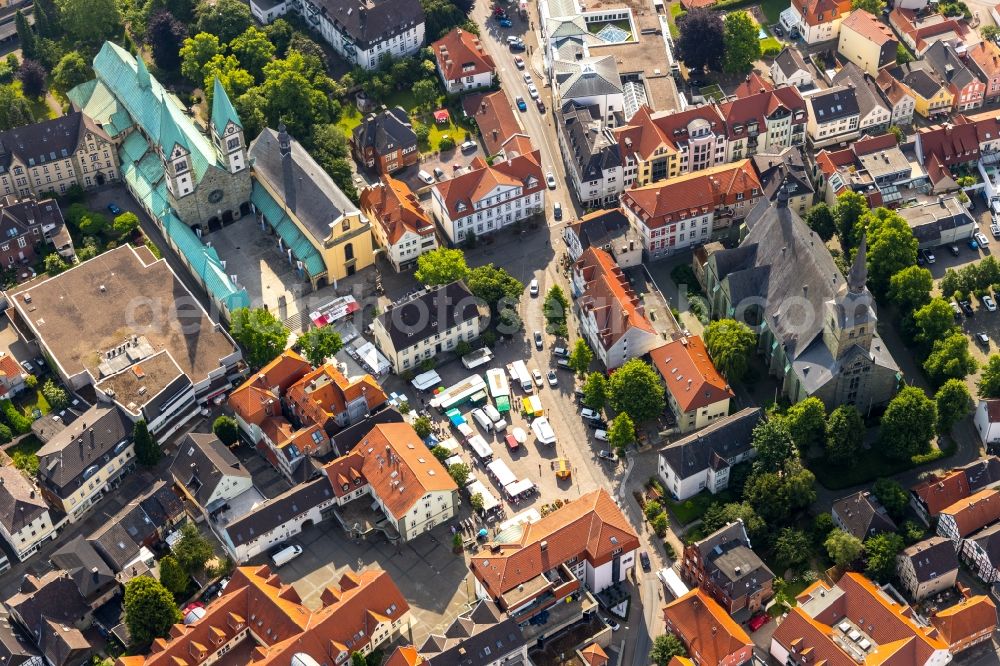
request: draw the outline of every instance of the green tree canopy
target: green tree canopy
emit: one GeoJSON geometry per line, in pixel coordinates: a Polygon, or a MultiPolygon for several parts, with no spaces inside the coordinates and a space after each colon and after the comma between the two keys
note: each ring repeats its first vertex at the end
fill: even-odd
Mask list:
{"type": "Polygon", "coordinates": [[[247,31],[255,23],[248,5],[238,0],[215,0],[215,2],[198,4],[196,11],[197,30],[215,35],[224,43],[228,43],[247,31]]]}
{"type": "Polygon", "coordinates": [[[414,278],[419,282],[428,286],[449,284],[465,278],[470,274],[463,252],[458,249],[441,247],[419,256],[414,278]]]}
{"type": "Polygon", "coordinates": [[[274,45],[269,39],[265,31],[255,26],[251,26],[229,43],[229,49],[239,62],[243,69],[249,72],[257,82],[263,81],[264,67],[274,58],[276,50],[274,45]]]}
{"type": "Polygon", "coordinates": [[[868,538],[864,543],[866,558],[865,574],[879,582],[887,582],[893,575],[896,569],[896,557],[904,546],[903,538],[898,533],[883,533],[868,538]]]}
{"type": "Polygon", "coordinates": [[[59,386],[50,377],[43,385],[41,391],[46,400],[54,410],[59,410],[67,406],[69,402],[69,396],[66,390],[59,386]]]}
{"type": "Polygon", "coordinates": [[[741,74],[750,70],[754,62],[761,57],[761,50],[758,25],[746,11],[732,11],[725,16],[724,23],[724,45],[723,68],[725,72],[732,74],[741,74]]]}
{"type": "Polygon", "coordinates": [[[902,312],[909,312],[922,307],[931,301],[930,293],[933,287],[933,278],[931,272],[925,268],[913,265],[905,268],[892,275],[888,293],[890,300],[896,304],[902,312]]]}
{"type": "Polygon", "coordinates": [[[36,59],[39,55],[38,38],[34,30],[27,20],[22,10],[18,9],[15,14],[15,24],[21,48],[22,56],[26,59],[36,59]]]}
{"type": "Polygon", "coordinates": [[[905,514],[906,508],[909,501],[909,493],[903,486],[893,479],[887,478],[878,478],[872,487],[872,492],[882,505],[889,513],[894,520],[901,520],[905,514]]]}
{"type": "Polygon", "coordinates": [[[702,519],[706,533],[711,533],[738,519],[742,520],[751,538],[756,538],[765,533],[767,527],[763,520],[748,502],[732,503],[716,502],[709,506],[702,519]]]}
{"type": "Polygon", "coordinates": [[[804,454],[814,445],[823,445],[826,435],[826,411],[825,406],[819,398],[810,397],[789,407],[784,420],[787,425],[788,431],[798,450],[804,454]]]}
{"type": "Polygon", "coordinates": [[[862,418],[858,410],[852,405],[841,405],[831,412],[827,422],[826,447],[827,457],[833,462],[840,465],[853,466],[857,455],[861,451],[865,430],[862,418]]]}
{"type": "Polygon", "coordinates": [[[125,620],[133,646],[147,646],[154,638],[167,636],[171,626],[181,621],[182,617],[171,592],[158,581],[150,576],[138,576],[128,581],[125,586],[124,602],[125,620]]]}
{"type": "Polygon", "coordinates": [[[932,346],[932,351],[923,364],[923,368],[934,385],[940,386],[948,379],[962,379],[976,371],[978,364],[970,353],[968,337],[964,334],[956,331],[945,338],[935,340],[932,346]]]}
{"type": "Polygon", "coordinates": [[[803,531],[788,527],[781,529],[775,542],[774,551],[776,557],[781,564],[782,568],[795,567],[808,563],[812,550],[812,541],[809,535],[803,531]]]}
{"type": "Polygon", "coordinates": [[[593,358],[593,353],[586,341],[581,338],[576,341],[568,359],[571,368],[579,375],[584,375],[588,370],[593,358]]]}
{"type": "Polygon", "coordinates": [[[749,327],[745,324],[732,319],[722,319],[709,323],[704,332],[704,338],[707,349],[716,367],[726,378],[731,383],[740,381],[748,369],[750,360],[756,345],[756,337],[749,327]]]}
{"type": "MultiPolygon", "coordinates": [[[[413,425],[414,430],[421,439],[426,439],[433,431],[433,425],[430,419],[426,416],[421,415],[414,420],[413,425]]],[[[449,450],[443,449],[447,452],[449,450]]]]}
{"type": "Polygon", "coordinates": [[[906,221],[896,212],[883,208],[879,208],[863,216],[862,222],[867,228],[867,261],[869,284],[876,294],[883,295],[887,293],[892,275],[908,267],[915,265],[918,243],[906,221]]]}
{"type": "Polygon", "coordinates": [[[115,217],[112,224],[112,229],[117,236],[126,236],[130,235],[139,228],[140,224],[138,216],[130,211],[125,211],[115,217]]]}
{"type": "Polygon", "coordinates": [[[217,35],[201,32],[183,40],[179,53],[181,64],[181,72],[183,76],[193,83],[199,86],[203,85],[205,80],[205,69],[208,63],[215,57],[224,53],[223,47],[217,35]]]}
{"type": "Polygon", "coordinates": [[[187,521],[181,528],[181,536],[172,549],[173,554],[183,570],[189,574],[194,574],[200,572],[208,561],[214,556],[212,545],[193,522],[187,521]]]}
{"type": "Polygon", "coordinates": [[[744,489],[744,497],[767,524],[780,524],[788,520],[794,511],[805,508],[815,500],[815,476],[808,470],[803,467],[797,457],[790,457],[779,471],[769,472],[755,470],[747,480],[744,489]]]}
{"type": "Polygon", "coordinates": [[[340,334],[331,326],[313,327],[300,335],[297,340],[297,345],[301,348],[303,356],[315,367],[323,365],[327,359],[332,357],[343,348],[343,344],[340,334]]]}
{"type": "Polygon", "coordinates": [[[838,196],[838,200],[834,212],[838,235],[845,252],[856,247],[860,237],[859,232],[859,220],[869,209],[867,201],[862,194],[851,191],[846,191],[838,196]]]}
{"type": "Polygon", "coordinates": [[[937,411],[937,432],[942,435],[950,432],[955,423],[971,414],[974,408],[974,404],[968,388],[965,382],[959,379],[948,379],[935,394],[935,400],[937,411]]]}
{"type": "Polygon", "coordinates": [[[1000,398],[1000,355],[996,354],[991,354],[984,367],[979,379],[976,384],[978,397],[985,399],[1000,398]]]}
{"type": "Polygon", "coordinates": [[[99,44],[122,33],[122,18],[116,0],[58,0],[60,22],[63,28],[73,40],[93,45],[99,44]]]}
{"type": "Polygon", "coordinates": [[[248,363],[254,368],[260,368],[278,356],[285,348],[289,334],[288,328],[269,311],[262,308],[240,308],[232,312],[230,331],[233,337],[244,349],[248,363]]]}
{"type": "Polygon", "coordinates": [[[88,62],[76,51],[70,51],[61,58],[52,72],[52,88],[65,95],[70,90],[80,84],[91,80],[94,76],[92,68],[88,62]]]}
{"type": "Polygon", "coordinates": [[[944,339],[955,326],[954,313],[949,303],[942,298],[934,297],[926,304],[914,311],[913,316],[917,341],[926,344],[932,344],[935,340],[944,339]]]}
{"type": "Polygon", "coordinates": [[[607,380],[601,371],[592,372],[587,375],[582,388],[583,392],[583,404],[595,410],[600,411],[604,409],[608,400],[608,394],[609,388],[607,380]]]}
{"type": "Polygon", "coordinates": [[[811,208],[808,212],[805,219],[806,224],[825,242],[829,241],[833,237],[836,232],[837,228],[833,213],[829,206],[825,203],[819,203],[811,208]]]}
{"type": "Polygon", "coordinates": [[[451,477],[460,488],[464,488],[471,473],[469,466],[463,463],[457,463],[448,467],[448,471],[451,477]]]}
{"type": "Polygon", "coordinates": [[[752,440],[756,454],[753,465],[756,471],[767,472],[776,472],[782,469],[786,462],[795,455],[795,449],[787,421],[781,417],[773,416],[761,422],[753,429],[752,440]]]}
{"type": "Polygon", "coordinates": [[[133,437],[136,456],[139,463],[147,467],[153,467],[162,457],[162,451],[149,432],[147,425],[145,420],[141,419],[135,423],[133,437]]]}
{"type": "Polygon", "coordinates": [[[882,0],[852,0],[851,5],[853,9],[861,9],[878,18],[887,4],[882,0]]]}
{"type": "Polygon", "coordinates": [[[559,285],[554,285],[547,293],[543,305],[543,311],[546,321],[546,330],[550,333],[557,336],[564,337],[568,336],[567,318],[570,310],[569,302],[562,289],[559,285]]]}
{"type": "Polygon", "coordinates": [[[649,656],[649,660],[658,666],[667,666],[673,657],[687,657],[687,652],[681,640],[674,633],[666,633],[656,637],[653,642],[649,656]]]}
{"type": "Polygon", "coordinates": [[[441,94],[436,80],[430,79],[423,79],[414,83],[412,90],[414,98],[417,103],[418,107],[430,111],[437,103],[438,99],[441,94]]]}
{"type": "Polygon", "coordinates": [[[624,451],[626,447],[635,442],[635,426],[627,412],[622,412],[615,417],[610,424],[607,433],[608,443],[612,448],[620,453],[624,451]]]}
{"type": "Polygon", "coordinates": [[[176,559],[172,555],[168,555],[159,560],[160,583],[176,597],[182,596],[187,589],[190,578],[180,566],[176,559]]]}
{"type": "Polygon", "coordinates": [[[838,566],[846,566],[856,561],[861,555],[864,549],[863,543],[856,537],[838,528],[831,530],[824,543],[828,554],[831,559],[838,566]]]}
{"type": "Polygon", "coordinates": [[[466,279],[466,283],[469,289],[473,294],[487,303],[495,312],[501,300],[505,298],[505,304],[516,304],[519,300],[524,291],[524,285],[504,269],[491,263],[469,270],[466,279]]]}
{"type": "Polygon", "coordinates": [[[927,452],[934,434],[937,418],[935,403],[918,387],[906,386],[891,401],[882,418],[879,434],[879,445],[887,456],[894,458],[905,459],[927,452]]]}
{"type": "Polygon", "coordinates": [[[236,443],[239,437],[239,427],[236,421],[233,417],[226,415],[220,415],[213,423],[213,432],[223,444],[230,446],[236,443]]]}
{"type": "Polygon", "coordinates": [[[627,412],[635,424],[640,424],[659,415],[665,409],[664,388],[659,375],[649,364],[639,359],[631,359],[617,369],[611,377],[609,383],[609,396],[611,405],[618,413],[627,412]]]}

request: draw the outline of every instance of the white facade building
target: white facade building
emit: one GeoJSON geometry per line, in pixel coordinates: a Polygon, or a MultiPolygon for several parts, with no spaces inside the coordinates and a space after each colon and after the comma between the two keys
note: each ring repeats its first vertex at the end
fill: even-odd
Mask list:
{"type": "Polygon", "coordinates": [[[14,467],[8,465],[0,468],[0,534],[19,560],[23,561],[36,552],[44,540],[55,537],[55,530],[48,506],[38,489],[14,467]]]}

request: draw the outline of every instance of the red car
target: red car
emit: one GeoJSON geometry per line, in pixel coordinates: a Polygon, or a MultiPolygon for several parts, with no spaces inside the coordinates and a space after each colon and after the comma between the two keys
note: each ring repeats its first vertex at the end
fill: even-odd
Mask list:
{"type": "Polygon", "coordinates": [[[749,620],[748,625],[752,632],[756,632],[758,630],[772,619],[768,613],[764,611],[760,611],[749,620]]]}

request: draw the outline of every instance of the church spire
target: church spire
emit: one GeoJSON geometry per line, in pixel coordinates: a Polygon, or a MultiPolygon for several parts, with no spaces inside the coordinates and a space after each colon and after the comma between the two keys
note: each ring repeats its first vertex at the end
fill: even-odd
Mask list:
{"type": "Polygon", "coordinates": [[[139,87],[143,89],[151,88],[151,77],[142,57],[141,54],[136,57],[137,61],[137,79],[139,87]]]}
{"type": "Polygon", "coordinates": [[[215,132],[220,136],[224,135],[227,125],[231,122],[242,130],[242,125],[229,97],[220,81],[217,75],[214,79],[213,90],[211,121],[215,132]]]}
{"type": "Polygon", "coordinates": [[[866,234],[863,233],[861,239],[852,267],[847,278],[847,285],[850,292],[858,294],[863,292],[866,288],[867,275],[866,258],[866,234]]]}

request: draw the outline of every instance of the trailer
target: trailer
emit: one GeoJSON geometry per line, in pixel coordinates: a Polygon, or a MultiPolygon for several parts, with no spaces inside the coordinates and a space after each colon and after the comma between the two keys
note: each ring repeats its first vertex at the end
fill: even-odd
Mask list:
{"type": "Polygon", "coordinates": [[[481,375],[473,375],[462,381],[440,392],[430,401],[430,405],[444,412],[448,410],[461,405],[468,401],[475,395],[480,392],[485,391],[486,387],[486,383],[481,375]]]}
{"type": "Polygon", "coordinates": [[[486,371],[486,375],[490,396],[495,400],[501,397],[510,397],[510,387],[505,372],[499,368],[493,368],[486,371]]]}

